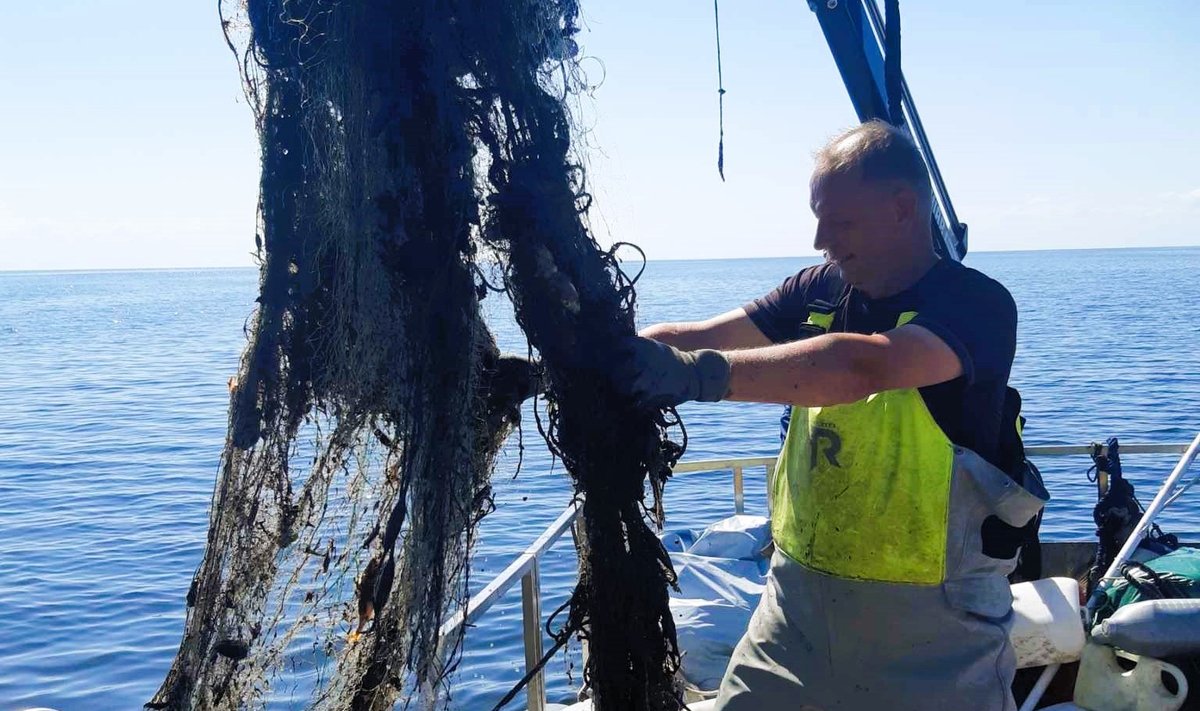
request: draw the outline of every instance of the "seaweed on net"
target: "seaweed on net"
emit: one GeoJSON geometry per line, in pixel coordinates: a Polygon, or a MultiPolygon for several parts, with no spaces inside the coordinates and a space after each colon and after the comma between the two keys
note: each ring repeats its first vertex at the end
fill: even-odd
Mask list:
{"type": "Polygon", "coordinates": [[[257,113],[262,146],[261,217],[263,248],[260,295],[249,344],[231,395],[229,432],[213,502],[207,548],[191,589],[185,633],[174,666],[151,706],[170,708],[234,708],[262,699],[297,643],[312,633],[317,651],[338,661],[312,699],[320,707],[384,708],[397,696],[400,671],[410,667],[422,678],[437,678],[437,626],[451,604],[465,599],[466,567],[475,522],[490,502],[487,483],[495,453],[512,423],[511,412],[490,402],[486,379],[499,353],[480,317],[470,236],[478,211],[472,176],[473,152],[461,108],[440,88],[455,75],[443,56],[396,39],[409,36],[435,43],[418,12],[386,4],[266,0],[248,2],[240,19],[249,31],[246,60],[248,93],[257,113]],[[357,607],[374,620],[369,634],[347,644],[344,621],[357,607]],[[299,436],[313,430],[311,467],[290,471],[299,436]],[[415,58],[394,63],[398,46],[415,58]]]}
{"type": "Polygon", "coordinates": [[[603,374],[603,356],[617,339],[633,333],[634,286],[589,234],[584,217],[590,201],[572,151],[567,98],[579,88],[574,73],[576,5],[568,0],[357,0],[246,0],[222,24],[237,53],[262,144],[260,199],[260,296],[238,375],[232,382],[228,433],[212,503],[206,550],[190,589],[183,641],[151,708],[236,708],[266,705],[274,681],[297,664],[313,666],[312,708],[383,710],[414,689],[434,701],[460,648],[460,640],[439,640],[439,624],[452,606],[464,604],[475,526],[490,507],[489,479],[496,453],[517,419],[513,396],[528,389],[529,372],[503,382],[498,350],[480,315],[480,263],[498,258],[521,327],[543,358],[549,415],[542,432],[581,493],[584,531],[579,580],[558,638],[577,633],[590,642],[586,678],[601,709],[679,708],[673,681],[679,658],[665,589],[675,578],[666,553],[646,522],[644,481],[651,482],[651,517],[662,523],[661,488],[683,449],[666,437],[674,413],[644,413],[616,395],[603,374]]]}
{"type": "Polygon", "coordinates": [[[483,233],[484,239],[501,253],[508,269],[506,279],[521,327],[542,356],[549,385],[550,417],[544,433],[553,452],[562,459],[583,497],[584,551],[580,559],[580,580],[571,599],[565,630],[579,630],[589,643],[585,678],[600,709],[679,708],[673,679],[679,659],[666,588],[676,581],[668,556],[643,516],[644,482],[651,483],[653,519],[662,523],[661,490],[683,448],[667,438],[667,429],[679,420],[638,410],[615,393],[603,373],[614,343],[634,332],[634,290],[610,253],[599,249],[583,218],[592,201],[583,184],[583,170],[571,154],[572,130],[563,97],[579,89],[571,72],[577,4],[570,0],[547,2],[528,0],[494,4],[476,0],[472,17],[489,22],[491,42],[477,42],[475,79],[480,87],[479,137],[489,155],[488,182],[491,188],[483,233]]]}

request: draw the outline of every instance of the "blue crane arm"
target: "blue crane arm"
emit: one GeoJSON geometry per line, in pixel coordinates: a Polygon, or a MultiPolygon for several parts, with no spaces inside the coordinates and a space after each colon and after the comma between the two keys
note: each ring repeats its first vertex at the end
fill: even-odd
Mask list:
{"type": "Polygon", "coordinates": [[[896,17],[896,35],[890,39],[885,33],[884,21],[874,0],[809,0],[809,6],[817,18],[860,121],[880,118],[907,130],[919,148],[928,168],[934,194],[933,229],[935,248],[944,256],[960,261],[967,253],[967,226],[959,221],[905,81],[899,69],[898,0],[889,0],[889,25],[896,17]],[[887,66],[885,47],[894,53],[892,66],[887,66]]]}

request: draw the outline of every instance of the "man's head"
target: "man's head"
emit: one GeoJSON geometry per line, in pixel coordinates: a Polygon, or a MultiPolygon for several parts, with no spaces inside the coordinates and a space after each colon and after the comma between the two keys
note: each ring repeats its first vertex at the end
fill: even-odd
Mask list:
{"type": "Polygon", "coordinates": [[[873,296],[882,296],[905,280],[909,272],[922,265],[927,266],[933,256],[930,223],[932,196],[925,165],[916,146],[903,131],[876,119],[839,134],[815,155],[816,163],[811,181],[811,206],[818,223],[814,246],[840,267],[847,281],[873,296]]]}

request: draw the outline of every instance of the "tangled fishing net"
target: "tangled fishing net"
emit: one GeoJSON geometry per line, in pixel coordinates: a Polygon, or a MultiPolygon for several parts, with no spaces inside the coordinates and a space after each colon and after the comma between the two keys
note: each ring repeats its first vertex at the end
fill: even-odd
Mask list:
{"type": "Polygon", "coordinates": [[[643,412],[616,395],[602,371],[606,353],[634,328],[634,285],[588,232],[585,217],[590,201],[573,148],[567,101],[578,91],[574,0],[248,0],[222,16],[227,38],[237,54],[261,138],[260,294],[238,376],[232,380],[228,433],[212,504],[206,551],[189,591],[183,640],[170,672],[148,708],[183,709],[266,707],[280,677],[304,667],[309,708],[386,709],[416,694],[431,703],[439,698],[462,641],[439,639],[440,622],[465,601],[475,527],[491,506],[489,480],[496,454],[517,420],[519,402],[542,383],[547,406],[539,428],[576,483],[583,510],[579,584],[551,630],[560,644],[571,634],[587,639],[589,654],[584,676],[599,709],[677,709],[680,705],[672,680],[679,661],[666,590],[675,573],[646,516],[661,522],[661,488],[683,449],[666,435],[678,422],[672,412],[643,412]],[[541,355],[540,369],[502,358],[481,316],[480,301],[492,287],[506,293],[530,343],[541,355]]]}

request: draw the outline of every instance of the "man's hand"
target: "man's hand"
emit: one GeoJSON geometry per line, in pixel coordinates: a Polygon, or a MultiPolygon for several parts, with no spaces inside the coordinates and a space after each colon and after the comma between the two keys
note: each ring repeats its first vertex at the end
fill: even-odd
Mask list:
{"type": "Polygon", "coordinates": [[[729,391],[730,369],[729,362],[721,352],[713,350],[682,351],[669,345],[647,338],[633,336],[622,341],[618,349],[616,366],[613,371],[614,383],[618,391],[633,398],[642,408],[659,408],[675,406],[692,400],[712,402],[722,400],[729,391]]]}
{"type": "Polygon", "coordinates": [[[527,399],[542,393],[545,387],[541,366],[539,362],[517,355],[501,354],[487,368],[484,376],[487,390],[487,404],[489,412],[504,417],[515,420],[518,416],[521,404],[527,399]]]}

